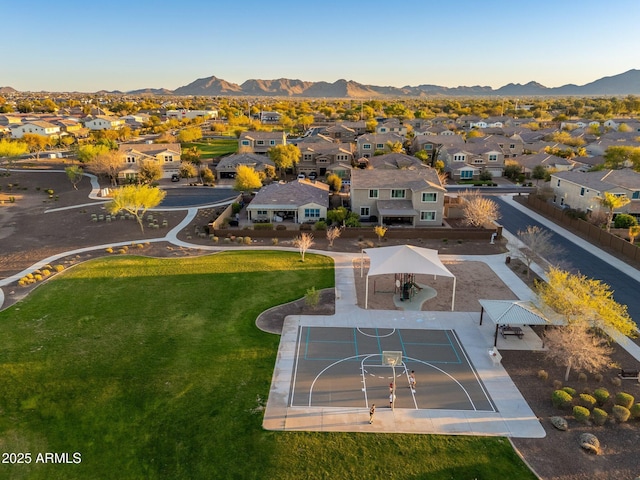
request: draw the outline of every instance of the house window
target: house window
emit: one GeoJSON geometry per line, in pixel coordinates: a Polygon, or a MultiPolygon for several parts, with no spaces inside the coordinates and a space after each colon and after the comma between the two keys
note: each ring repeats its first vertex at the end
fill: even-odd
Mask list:
{"type": "Polygon", "coordinates": [[[640,192],[636,191],[632,193],[632,199],[640,199],[640,192]]]}
{"type": "Polygon", "coordinates": [[[378,198],[379,194],[379,193],[378,189],[370,189],[369,192],[369,198],[378,198]]]}
{"type": "Polygon", "coordinates": [[[476,164],[483,164],[484,162],[482,158],[477,158],[473,160],[473,163],[476,164]]]}
{"type": "Polygon", "coordinates": [[[469,179],[473,178],[473,171],[469,170],[464,170],[460,171],[460,178],[463,179],[469,179]]]}
{"type": "Polygon", "coordinates": [[[170,155],[165,155],[164,157],[164,161],[167,162],[173,162],[173,157],[170,155]]]}
{"type": "Polygon", "coordinates": [[[405,190],[403,189],[392,189],[391,192],[391,198],[405,198],[405,190]]]}
{"type": "Polygon", "coordinates": [[[560,184],[560,180],[557,181],[557,185],[559,188],[560,184]]]}
{"type": "Polygon", "coordinates": [[[466,157],[466,155],[462,154],[458,154],[454,155],[454,161],[459,162],[464,162],[466,157]]]}
{"type": "Polygon", "coordinates": [[[269,213],[265,210],[257,210],[257,215],[260,215],[265,216],[269,213]]]}
{"type": "Polygon", "coordinates": [[[304,161],[308,161],[312,160],[313,156],[312,154],[305,154],[303,158],[304,161]]]}
{"type": "Polygon", "coordinates": [[[363,149],[365,149],[370,150],[371,148],[371,144],[363,144],[363,149]]]}
{"type": "Polygon", "coordinates": [[[422,195],[422,202],[436,202],[437,200],[437,193],[431,192],[423,192],[422,195]]]}
{"type": "Polygon", "coordinates": [[[275,140],[270,140],[270,142],[269,142],[271,146],[274,146],[276,144],[275,140]]]}
{"type": "Polygon", "coordinates": [[[382,127],[381,129],[380,127],[380,133],[386,133],[387,129],[386,131],[386,128],[382,127]]]}
{"type": "Polygon", "coordinates": [[[363,217],[369,217],[370,215],[370,207],[360,207],[360,216],[363,217]]]}
{"type": "Polygon", "coordinates": [[[256,145],[262,145],[260,146],[264,145],[264,141],[262,140],[257,140],[256,143],[256,145]]]}
{"type": "Polygon", "coordinates": [[[429,151],[433,149],[433,145],[429,144],[425,144],[424,146],[424,150],[428,150],[429,151]]]}
{"type": "Polygon", "coordinates": [[[126,163],[135,163],[136,161],[135,157],[129,156],[127,156],[126,159],[126,163]]]}
{"type": "Polygon", "coordinates": [[[497,162],[497,155],[495,154],[490,154],[488,158],[489,162],[497,162]]]}
{"type": "Polygon", "coordinates": [[[584,196],[585,192],[585,188],[583,186],[580,191],[580,196],[584,196]]]}
{"type": "Polygon", "coordinates": [[[512,149],[516,148],[515,147],[515,144],[510,144],[509,148],[512,149]]]}
{"type": "Polygon", "coordinates": [[[309,208],[304,210],[304,214],[305,218],[319,218],[320,216],[320,209],[309,208]]]}
{"type": "Polygon", "coordinates": [[[384,149],[384,144],[376,144],[376,149],[380,150],[384,149]]]}
{"type": "Polygon", "coordinates": [[[243,146],[249,146],[250,144],[251,143],[247,140],[242,140],[242,142],[241,142],[243,146]]]}
{"type": "Polygon", "coordinates": [[[420,214],[420,220],[423,221],[434,221],[436,218],[436,212],[434,211],[421,211],[420,214]]]}

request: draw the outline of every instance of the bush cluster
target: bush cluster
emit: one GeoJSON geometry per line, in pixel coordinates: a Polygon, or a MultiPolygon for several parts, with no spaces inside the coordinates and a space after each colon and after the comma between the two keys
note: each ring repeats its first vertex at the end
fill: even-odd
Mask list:
{"type": "Polygon", "coordinates": [[[573,415],[576,420],[582,423],[588,423],[591,413],[588,408],[587,408],[580,406],[574,406],[573,409],[573,415]]]}
{"type": "Polygon", "coordinates": [[[610,396],[610,394],[606,388],[597,388],[593,393],[593,395],[597,401],[599,405],[604,405],[608,400],[610,396]]]}
{"type": "Polygon", "coordinates": [[[555,407],[560,408],[568,408],[572,403],[572,396],[564,390],[555,390],[552,395],[552,402],[555,407]]]}
{"type": "Polygon", "coordinates": [[[596,400],[592,395],[583,393],[579,395],[578,400],[580,406],[584,407],[590,410],[594,408],[596,404],[596,400]]]}
{"type": "Polygon", "coordinates": [[[627,393],[623,392],[620,392],[616,394],[615,400],[615,404],[618,405],[625,407],[626,409],[630,409],[634,403],[635,400],[633,396],[627,393]]]}
{"type": "Polygon", "coordinates": [[[599,408],[594,408],[591,414],[591,417],[594,424],[598,426],[601,426],[605,424],[607,420],[608,416],[607,412],[599,408]]]}
{"type": "Polygon", "coordinates": [[[41,269],[38,269],[31,273],[26,274],[26,275],[18,280],[18,286],[25,287],[31,285],[46,278],[50,276],[54,273],[58,273],[64,270],[64,266],[59,264],[54,267],[48,264],[41,269]]]}

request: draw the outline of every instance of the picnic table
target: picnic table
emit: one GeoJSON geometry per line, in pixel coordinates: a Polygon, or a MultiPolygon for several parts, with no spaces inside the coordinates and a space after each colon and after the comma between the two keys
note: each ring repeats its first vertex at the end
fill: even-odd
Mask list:
{"type": "Polygon", "coordinates": [[[524,333],[520,327],[512,327],[508,325],[505,326],[501,326],[500,328],[500,332],[503,338],[505,338],[505,340],[508,335],[516,336],[520,339],[522,339],[524,335],[524,333]]]}

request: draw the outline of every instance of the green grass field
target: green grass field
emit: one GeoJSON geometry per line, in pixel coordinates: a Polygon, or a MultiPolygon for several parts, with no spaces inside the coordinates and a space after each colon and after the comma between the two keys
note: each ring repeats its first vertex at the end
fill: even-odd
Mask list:
{"type": "Polygon", "coordinates": [[[238,141],[235,137],[231,139],[214,139],[198,142],[180,144],[183,149],[189,148],[196,146],[201,153],[201,159],[210,159],[237,152],[238,148],[238,141]]]}
{"type": "Polygon", "coordinates": [[[0,452],[31,452],[32,464],[0,464],[0,479],[224,479],[375,478],[484,479],[505,478],[534,479],[504,438],[451,437],[443,436],[270,432],[262,430],[262,408],[268,393],[280,337],[260,332],[254,325],[257,315],[267,307],[302,297],[311,285],[319,289],[334,286],[333,266],[331,258],[307,254],[304,264],[295,252],[231,252],[195,258],[155,259],[140,257],[105,257],[72,268],[39,287],[25,300],[0,313],[0,452]],[[80,452],[80,464],[35,464],[36,454],[50,452],[80,452]]]}

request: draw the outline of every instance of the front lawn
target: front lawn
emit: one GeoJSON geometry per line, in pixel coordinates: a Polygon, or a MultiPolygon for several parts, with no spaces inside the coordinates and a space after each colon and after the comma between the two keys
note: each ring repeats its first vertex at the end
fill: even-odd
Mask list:
{"type": "Polygon", "coordinates": [[[438,436],[271,432],[262,430],[262,408],[268,393],[280,337],[261,332],[253,325],[258,314],[268,307],[300,297],[313,285],[318,289],[333,286],[334,275],[331,258],[307,254],[303,264],[298,254],[288,252],[242,251],[193,258],[157,259],[138,257],[111,257],[95,260],[66,271],[34,291],[29,298],[0,313],[0,452],[31,452],[32,464],[0,464],[0,478],[59,479],[211,479],[386,478],[521,478],[534,479],[505,439],[438,436]],[[81,453],[81,463],[57,464],[34,463],[38,452],[81,453]]]}

